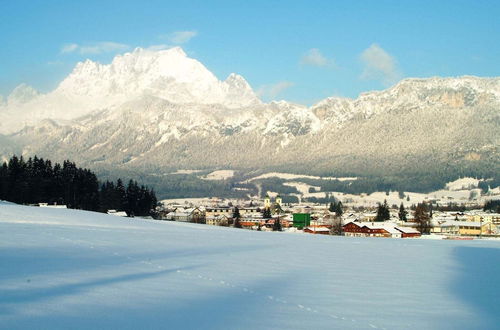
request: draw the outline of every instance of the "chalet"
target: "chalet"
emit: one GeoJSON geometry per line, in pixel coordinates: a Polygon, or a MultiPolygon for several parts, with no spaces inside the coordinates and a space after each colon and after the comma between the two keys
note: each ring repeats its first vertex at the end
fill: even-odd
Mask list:
{"type": "Polygon", "coordinates": [[[401,232],[401,238],[407,238],[416,237],[420,237],[421,235],[421,233],[416,229],[411,227],[401,226],[396,226],[395,229],[401,232]]]}
{"type": "Polygon", "coordinates": [[[318,234],[329,235],[331,230],[325,227],[307,227],[302,230],[306,233],[314,234],[318,234]]]}
{"type": "Polygon", "coordinates": [[[344,236],[365,237],[389,237],[398,238],[417,237],[421,235],[416,229],[409,227],[396,226],[396,225],[392,223],[380,222],[372,222],[368,223],[356,222],[349,222],[343,226],[344,236]]]}

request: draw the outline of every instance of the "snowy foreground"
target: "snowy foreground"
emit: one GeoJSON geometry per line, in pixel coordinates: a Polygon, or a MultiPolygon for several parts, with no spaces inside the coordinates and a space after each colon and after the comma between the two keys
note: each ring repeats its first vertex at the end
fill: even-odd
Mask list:
{"type": "Polygon", "coordinates": [[[500,314],[498,299],[500,295],[500,241],[442,241],[412,239],[352,238],[250,231],[201,225],[131,219],[73,210],[26,207],[0,202],[0,329],[153,329],[373,329],[498,329],[500,314]]]}

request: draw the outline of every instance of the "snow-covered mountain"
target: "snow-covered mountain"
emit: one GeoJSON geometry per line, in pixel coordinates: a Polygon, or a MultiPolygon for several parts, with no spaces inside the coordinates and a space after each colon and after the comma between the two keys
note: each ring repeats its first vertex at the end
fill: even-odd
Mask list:
{"type": "Polygon", "coordinates": [[[224,81],[220,81],[198,61],[188,57],[180,47],[166,50],[152,51],[137,47],[133,52],[116,56],[111,64],[105,65],[88,60],[77,64],[73,71],[53,92],[43,95],[24,84],[16,88],[8,98],[7,103],[0,110],[3,119],[0,133],[12,132],[21,128],[27,124],[36,124],[45,119],[59,120],[64,119],[74,119],[95,111],[112,108],[132,100],[145,96],[152,96],[178,104],[218,104],[230,108],[238,108],[256,105],[261,103],[249,85],[243,77],[233,73],[224,81]]]}
{"type": "Polygon", "coordinates": [[[260,101],[246,81],[240,75],[232,74],[224,81],[220,81],[198,61],[189,58],[179,47],[156,52],[140,49],[117,57],[108,66],[88,61],[79,63],[71,74],[51,93],[42,96],[25,86],[17,90],[0,111],[4,118],[2,131],[12,133],[7,138],[19,145],[25,155],[37,154],[55,159],[71,158],[86,166],[97,167],[130,168],[154,172],[162,171],[166,168],[228,168],[245,169],[271,167],[277,169],[319,173],[342,171],[350,173],[397,173],[403,169],[420,173],[444,167],[450,172],[458,168],[472,171],[487,167],[493,172],[499,168],[500,124],[500,78],[457,77],[451,78],[405,79],[388,90],[365,93],[356,99],[328,98],[309,108],[284,101],[265,104],[260,101]]]}

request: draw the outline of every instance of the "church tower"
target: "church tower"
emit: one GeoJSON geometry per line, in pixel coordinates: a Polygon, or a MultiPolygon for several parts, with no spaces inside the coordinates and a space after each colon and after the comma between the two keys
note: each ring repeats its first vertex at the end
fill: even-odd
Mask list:
{"type": "Polygon", "coordinates": [[[269,209],[271,206],[271,200],[268,194],[266,194],[264,201],[264,207],[265,209],[269,209]]]}
{"type": "Polygon", "coordinates": [[[276,204],[281,207],[282,203],[282,199],[280,195],[278,194],[276,198],[276,204]]]}

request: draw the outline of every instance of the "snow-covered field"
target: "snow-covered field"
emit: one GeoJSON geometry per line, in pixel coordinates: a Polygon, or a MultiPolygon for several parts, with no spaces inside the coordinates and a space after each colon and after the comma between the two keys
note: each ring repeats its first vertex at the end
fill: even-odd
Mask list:
{"type": "Polygon", "coordinates": [[[82,211],[17,206],[0,202],[0,329],[7,329],[347,329],[496,329],[500,323],[499,297],[500,259],[500,243],[495,241],[447,241],[407,239],[353,238],[251,231],[191,224],[122,218],[82,211]]]}
{"type": "Polygon", "coordinates": [[[269,172],[271,173],[266,173],[246,180],[241,183],[248,183],[257,180],[271,178],[278,178],[290,180],[304,178],[320,180],[329,180],[350,181],[357,180],[357,177],[323,177],[307,175],[276,172],[269,172]]]}
{"type": "Polygon", "coordinates": [[[207,175],[203,177],[201,177],[201,179],[208,180],[225,180],[230,178],[234,176],[234,170],[218,170],[213,172],[212,172],[207,175]]]}

